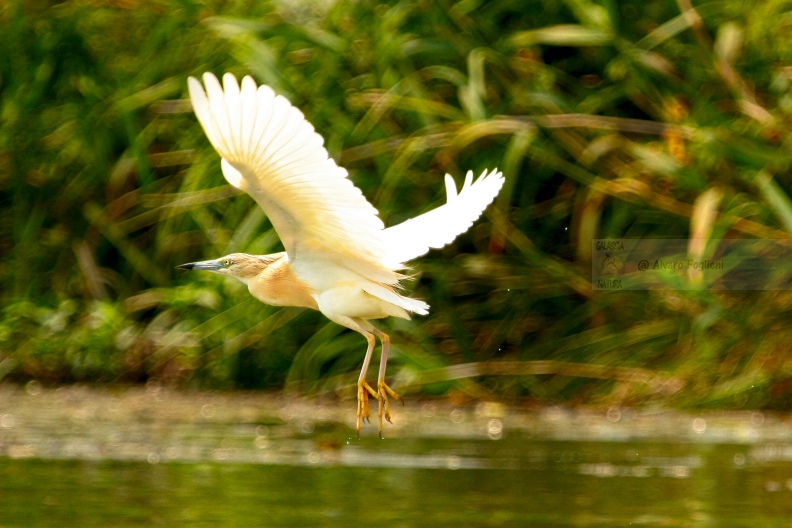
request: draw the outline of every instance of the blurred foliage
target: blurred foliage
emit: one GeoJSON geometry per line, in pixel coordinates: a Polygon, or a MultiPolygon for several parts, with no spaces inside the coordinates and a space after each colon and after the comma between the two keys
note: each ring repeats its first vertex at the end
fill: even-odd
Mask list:
{"type": "Polygon", "coordinates": [[[266,253],[280,250],[276,233],[254,202],[224,184],[218,161],[186,102],[186,77],[207,71],[249,74],[291,99],[325,138],[329,150],[391,225],[442,203],[442,175],[499,166],[508,180],[495,206],[458,242],[417,262],[411,288],[434,307],[429,317],[381,323],[393,336],[392,386],[405,392],[447,393],[455,397],[529,397],[541,402],[626,404],[660,400],[676,405],[792,407],[791,292],[646,291],[594,292],[590,280],[591,238],[622,237],[787,237],[792,228],[790,122],[792,111],[792,11],[788,2],[727,0],[690,5],[689,1],[494,0],[357,2],[77,0],[57,3],[11,0],[0,5],[0,202],[5,220],[0,226],[0,379],[123,382],[157,379],[170,383],[246,388],[297,387],[301,390],[350,394],[364,351],[364,340],[310,311],[268,307],[250,298],[243,285],[211,275],[176,271],[175,265],[238,251],[266,253]]]}

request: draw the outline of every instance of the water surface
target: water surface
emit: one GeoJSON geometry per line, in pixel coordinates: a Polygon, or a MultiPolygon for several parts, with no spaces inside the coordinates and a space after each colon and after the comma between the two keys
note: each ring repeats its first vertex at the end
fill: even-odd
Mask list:
{"type": "Polygon", "coordinates": [[[352,429],[353,402],[316,402],[250,394],[181,393],[155,388],[110,391],[73,387],[51,390],[0,386],[0,526],[350,526],[354,525],[403,526],[792,526],[792,428],[789,417],[759,413],[705,413],[692,415],[619,409],[575,410],[560,408],[521,411],[492,402],[453,407],[436,402],[412,402],[395,412],[396,425],[386,428],[386,440],[379,440],[370,425],[359,440],[352,429]]]}

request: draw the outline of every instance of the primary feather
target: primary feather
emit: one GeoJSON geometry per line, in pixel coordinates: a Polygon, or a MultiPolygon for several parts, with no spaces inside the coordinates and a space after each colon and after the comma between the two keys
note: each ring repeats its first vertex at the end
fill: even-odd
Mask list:
{"type": "Polygon", "coordinates": [[[335,164],[323,146],[323,140],[301,113],[282,96],[278,96],[267,86],[257,87],[251,77],[243,78],[241,90],[232,74],[225,74],[223,88],[214,75],[208,73],[203,76],[206,92],[196,79],[189,78],[190,96],[197,116],[211,142],[223,159],[222,165],[224,176],[234,186],[250,194],[264,210],[278,233],[291,260],[296,261],[309,256],[341,262],[367,278],[390,284],[398,283],[399,274],[382,264],[383,245],[381,237],[384,226],[376,210],[347,177],[347,171],[335,164]]]}
{"type": "Polygon", "coordinates": [[[492,172],[485,171],[474,183],[472,170],[468,172],[462,188],[457,194],[456,186],[451,176],[446,173],[447,204],[385,230],[383,234],[387,251],[386,264],[398,266],[425,254],[432,248],[441,248],[453,241],[458,235],[468,230],[475,220],[479,218],[483,211],[496,197],[504,182],[502,174],[496,170],[492,172]]]}

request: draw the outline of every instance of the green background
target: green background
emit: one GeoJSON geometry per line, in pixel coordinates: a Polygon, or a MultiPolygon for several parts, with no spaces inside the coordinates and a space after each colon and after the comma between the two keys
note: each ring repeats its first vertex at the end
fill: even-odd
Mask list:
{"type": "Polygon", "coordinates": [[[204,136],[186,99],[186,77],[206,72],[248,74],[289,98],[325,138],[328,150],[391,225],[443,203],[445,171],[460,179],[468,169],[501,168],[508,182],[492,208],[457,242],[416,262],[409,290],[433,306],[430,316],[383,323],[395,345],[388,375],[394,388],[406,394],[446,394],[456,400],[481,397],[529,398],[542,403],[634,404],[658,401],[677,406],[792,408],[792,362],[789,358],[791,293],[787,291],[593,291],[591,283],[591,238],[686,238],[695,232],[707,237],[788,238],[792,217],[789,197],[792,13],[790,2],[584,1],[523,1],[316,2],[72,1],[59,3],[11,0],[0,5],[0,379],[16,381],[127,383],[156,379],[167,384],[213,388],[289,388],[305,393],[351,395],[365,348],[364,340],[310,311],[274,308],[256,302],[236,281],[173,269],[176,265],[234,252],[267,253],[281,250],[275,231],[251,199],[232,190],[221,177],[219,159],[204,136]]]}

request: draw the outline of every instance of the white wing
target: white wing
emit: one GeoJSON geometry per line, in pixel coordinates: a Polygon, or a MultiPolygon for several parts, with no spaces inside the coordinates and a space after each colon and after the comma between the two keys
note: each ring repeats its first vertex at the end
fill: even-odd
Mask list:
{"type": "Polygon", "coordinates": [[[400,275],[384,264],[383,224],[377,211],[347,177],[348,173],[331,159],[323,145],[323,139],[305,119],[301,112],[267,86],[257,87],[251,76],[244,77],[240,88],[235,77],[227,72],[223,78],[223,88],[213,74],[207,72],[203,77],[206,90],[195,77],[188,80],[190,96],[195,112],[210,141],[222,158],[223,173],[230,184],[250,194],[266,213],[280,237],[291,260],[298,261],[303,258],[330,260],[375,281],[387,284],[396,284],[400,275]]]}
{"type": "Polygon", "coordinates": [[[403,267],[403,264],[428,252],[430,248],[440,248],[451,242],[460,234],[468,230],[475,220],[479,218],[483,211],[496,197],[504,182],[503,174],[496,170],[489,172],[485,171],[474,183],[472,170],[468,172],[462,188],[458,194],[454,181],[450,175],[445,176],[447,195],[447,204],[385,230],[383,236],[387,253],[385,264],[395,268],[403,267]]]}

